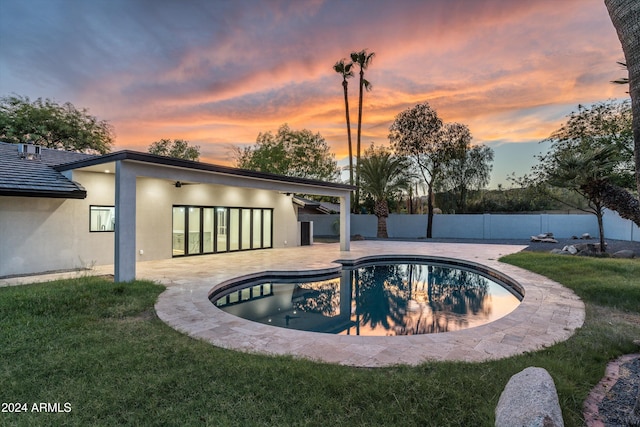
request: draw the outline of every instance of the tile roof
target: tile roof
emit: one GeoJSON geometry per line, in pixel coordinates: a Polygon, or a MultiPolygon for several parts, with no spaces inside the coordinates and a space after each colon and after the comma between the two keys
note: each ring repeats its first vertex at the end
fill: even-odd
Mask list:
{"type": "Polygon", "coordinates": [[[21,158],[18,152],[18,144],[0,142],[0,196],[18,196],[64,198],[86,198],[86,190],[79,184],[66,178],[62,173],[57,171],[52,167],[62,164],[94,157],[94,155],[43,148],[39,159],[30,159],[21,158]]]}

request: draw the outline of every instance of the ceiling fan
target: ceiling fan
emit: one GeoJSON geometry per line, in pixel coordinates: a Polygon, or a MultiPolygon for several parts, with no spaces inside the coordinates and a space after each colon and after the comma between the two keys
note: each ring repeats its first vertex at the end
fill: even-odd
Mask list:
{"type": "Polygon", "coordinates": [[[186,182],[178,180],[173,184],[176,188],[181,188],[182,186],[191,185],[198,185],[199,183],[186,182]]]}

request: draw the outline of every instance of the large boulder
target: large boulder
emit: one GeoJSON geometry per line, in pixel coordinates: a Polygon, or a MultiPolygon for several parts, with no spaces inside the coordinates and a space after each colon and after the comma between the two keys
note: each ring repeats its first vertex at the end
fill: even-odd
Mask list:
{"type": "Polygon", "coordinates": [[[600,253],[600,246],[599,244],[587,243],[583,243],[579,244],[573,245],[577,251],[578,255],[582,255],[591,256],[596,255],[600,253]]]}
{"type": "Polygon", "coordinates": [[[551,376],[544,368],[530,367],[511,377],[501,395],[495,411],[496,419],[495,423],[496,427],[512,427],[516,426],[527,427],[563,427],[564,423],[554,382],[551,376]]]}
{"type": "Polygon", "coordinates": [[[631,259],[635,257],[635,255],[634,251],[630,250],[621,250],[612,254],[613,259],[614,258],[622,258],[631,259]]]}

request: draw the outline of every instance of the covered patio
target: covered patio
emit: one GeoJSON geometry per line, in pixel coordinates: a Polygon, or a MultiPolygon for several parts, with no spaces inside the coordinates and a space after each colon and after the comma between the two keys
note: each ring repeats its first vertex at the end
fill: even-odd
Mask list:
{"type": "MultiPolygon", "coordinates": [[[[263,247],[271,248],[295,245],[295,235],[291,231],[295,226],[296,216],[291,198],[292,194],[306,194],[339,198],[340,204],[340,251],[350,251],[350,194],[355,187],[343,184],[270,174],[172,158],[125,150],[114,153],[56,166],[56,170],[73,179],[92,187],[100,187],[100,193],[113,192],[104,200],[112,199],[115,207],[114,266],[113,266],[115,282],[127,282],[139,277],[136,271],[138,262],[148,259],[166,259],[172,256],[167,245],[167,240],[160,240],[171,227],[171,206],[195,205],[198,210],[202,206],[211,211],[214,206],[233,206],[232,210],[270,209],[269,217],[277,224],[269,227],[269,244],[263,247]],[[189,185],[201,185],[199,192],[189,185]],[[105,184],[105,177],[110,177],[109,183],[105,184]],[[113,190],[104,190],[110,186],[113,190]]],[[[227,251],[244,249],[238,246],[227,251]]]]}

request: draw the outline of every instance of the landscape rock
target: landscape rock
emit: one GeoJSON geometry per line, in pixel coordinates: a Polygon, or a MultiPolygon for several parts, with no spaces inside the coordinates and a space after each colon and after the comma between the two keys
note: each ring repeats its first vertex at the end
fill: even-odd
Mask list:
{"type": "MultiPolygon", "coordinates": [[[[555,254],[572,255],[589,256],[593,256],[597,255],[601,253],[599,244],[591,243],[582,243],[578,244],[565,245],[562,250],[556,248],[550,251],[551,253],[555,254]]],[[[619,250],[620,253],[618,257],[633,257],[634,254],[632,250],[619,250]]]]}
{"type": "Polygon", "coordinates": [[[530,427],[563,427],[564,424],[555,385],[551,376],[545,369],[536,367],[529,367],[511,377],[501,395],[495,411],[496,419],[495,423],[496,427],[511,427],[515,426],[530,427]]]}
{"type": "Polygon", "coordinates": [[[582,243],[580,244],[574,245],[577,250],[579,255],[594,255],[600,253],[600,250],[599,245],[591,243],[582,243]]]}
{"type": "Polygon", "coordinates": [[[621,250],[612,254],[613,259],[614,258],[621,258],[630,259],[635,257],[635,255],[634,251],[630,250],[621,250]]]}
{"type": "Polygon", "coordinates": [[[558,241],[554,238],[553,233],[549,232],[547,233],[543,233],[535,236],[531,236],[531,240],[532,242],[553,243],[558,243],[558,241]]]}

